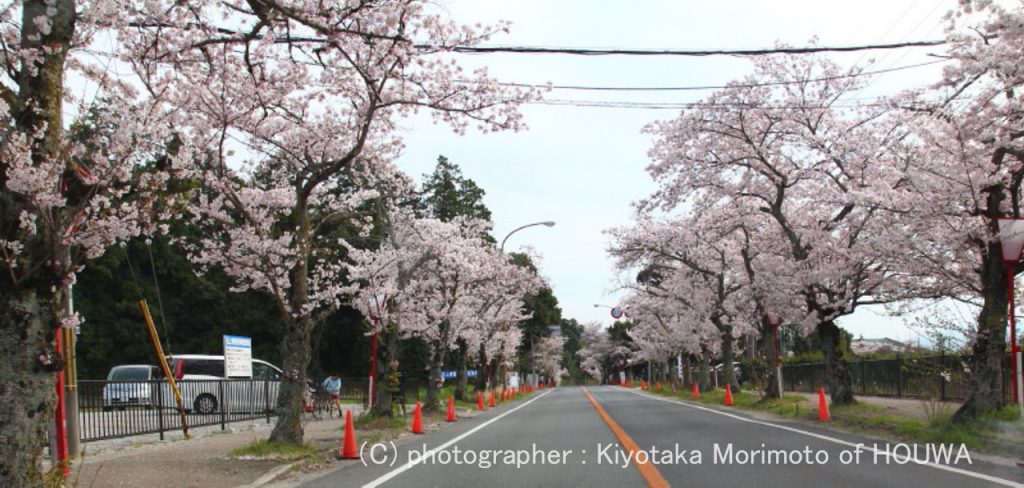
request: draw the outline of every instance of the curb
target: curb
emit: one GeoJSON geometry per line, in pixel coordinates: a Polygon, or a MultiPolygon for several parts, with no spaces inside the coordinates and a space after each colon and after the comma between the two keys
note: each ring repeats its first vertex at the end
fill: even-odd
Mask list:
{"type": "Polygon", "coordinates": [[[238,488],[255,488],[263,486],[269,483],[282,474],[300,463],[302,461],[296,461],[294,462],[275,467],[251,483],[246,485],[242,485],[238,488]]]}

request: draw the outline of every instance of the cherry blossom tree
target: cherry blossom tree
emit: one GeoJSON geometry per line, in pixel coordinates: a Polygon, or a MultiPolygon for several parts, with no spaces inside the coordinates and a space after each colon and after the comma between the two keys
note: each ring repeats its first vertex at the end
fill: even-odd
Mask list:
{"type": "MultiPolygon", "coordinates": [[[[521,297],[539,288],[542,283],[532,272],[514,265],[484,236],[491,224],[481,220],[457,218],[449,222],[428,218],[417,218],[407,210],[393,215],[385,243],[377,250],[352,250],[348,274],[354,283],[352,304],[366,315],[376,317],[376,331],[385,334],[385,357],[397,358],[398,337],[421,337],[431,346],[430,379],[426,408],[439,409],[438,391],[444,382],[440,372],[446,356],[460,338],[474,350],[497,339],[499,345],[490,349],[495,352],[512,345],[518,337],[508,326],[528,318],[522,311],[521,297]],[[387,296],[384,308],[372,309],[364,305],[383,302],[368,298],[387,296]]],[[[391,398],[378,391],[378,404],[390,403],[391,398]]],[[[377,413],[391,415],[381,405],[377,413]]]]}
{"type": "Polygon", "coordinates": [[[282,365],[285,372],[276,409],[278,420],[270,439],[295,444],[302,442],[300,400],[305,386],[310,334],[318,316],[340,305],[345,269],[336,254],[341,245],[331,227],[351,218],[353,211],[374,197],[374,178],[402,146],[395,130],[399,119],[423,108],[459,133],[472,124],[484,131],[521,128],[522,124],[515,105],[532,95],[498,87],[483,69],[469,74],[444,54],[455,46],[476,44],[505,27],[463,28],[431,12],[428,2],[405,0],[370,2],[289,0],[227,0],[218,2],[158,1],[120,2],[129,21],[120,27],[119,40],[130,50],[133,70],[149,93],[163,96],[168,106],[187,115],[176,129],[184,145],[202,153],[193,176],[202,186],[189,209],[196,219],[217,223],[223,230],[201,242],[192,255],[197,264],[221,264],[241,289],[259,289],[272,295],[282,312],[282,365]]]}
{"type": "Polygon", "coordinates": [[[605,380],[611,372],[609,366],[614,347],[607,333],[600,323],[586,323],[580,338],[580,348],[577,354],[580,360],[580,368],[592,377],[599,381],[605,380]]]}
{"type": "Polygon", "coordinates": [[[55,404],[55,373],[64,367],[64,359],[54,346],[61,327],[74,327],[81,319],[69,311],[69,290],[86,259],[98,257],[111,245],[157,229],[169,202],[160,192],[169,178],[189,165],[189,151],[176,149],[172,130],[179,119],[162,105],[162,98],[142,93],[101,66],[84,51],[95,45],[103,24],[119,17],[109,1],[77,2],[72,0],[30,1],[0,3],[0,159],[0,338],[1,373],[7,386],[0,393],[0,428],[5,438],[0,448],[0,486],[41,486],[39,463],[55,404]],[[76,98],[67,80],[73,77],[90,88],[90,97],[76,98]]]}
{"type": "MultiPolygon", "coordinates": [[[[650,276],[637,285],[645,295],[674,305],[683,324],[697,324],[693,331],[698,337],[690,337],[690,351],[694,349],[694,340],[717,344],[724,366],[724,381],[735,389],[739,387],[733,368],[735,339],[751,332],[752,314],[745,291],[746,277],[743,273],[742,256],[736,244],[736,233],[731,228],[715,229],[723,220],[694,216],[662,221],[642,217],[635,226],[613,230],[615,241],[610,250],[621,269],[641,268],[649,271],[650,276]],[[712,342],[706,335],[717,334],[712,342]]],[[[652,337],[671,335],[671,326],[666,323],[667,315],[653,304],[630,306],[637,324],[631,334],[641,347],[641,351],[648,349],[647,359],[662,360],[672,355],[672,349],[659,348],[652,337]],[[638,314],[644,314],[647,318],[642,320],[638,314]]]]}
{"type": "Polygon", "coordinates": [[[1024,112],[1019,96],[1024,80],[1016,65],[1024,54],[1024,9],[1019,5],[1011,9],[990,1],[961,1],[961,8],[951,15],[947,32],[951,62],[944,72],[943,80],[929,89],[910,92],[892,100],[901,109],[905,125],[913,130],[907,142],[907,163],[901,170],[906,182],[888,202],[892,212],[900,213],[916,237],[906,242],[907,273],[917,275],[919,281],[936,289],[936,293],[978,308],[977,325],[971,343],[970,377],[967,398],[953,418],[961,422],[1002,407],[1001,380],[1004,368],[1008,311],[1007,276],[1021,273],[1019,267],[1011,268],[1002,262],[996,218],[1021,216],[1020,205],[1024,175],[1024,147],[1022,143],[1024,112]]]}
{"type": "Polygon", "coordinates": [[[885,107],[847,105],[839,102],[858,89],[860,82],[829,61],[816,57],[766,57],[756,61],[754,74],[708,96],[701,108],[687,111],[675,119],[654,124],[648,130],[658,138],[650,154],[654,161],[647,169],[660,188],[639,207],[643,213],[686,207],[692,214],[712,220],[728,214],[748,221],[753,228],[768,223],[779,233],[780,241],[758,240],[757,244],[780,256],[772,277],[780,304],[800,300],[802,313],[792,321],[802,324],[805,333],[817,333],[824,347],[831,396],[835,405],[853,402],[850,372],[839,351],[839,329],[834,320],[863,305],[889,302],[918,290],[893,267],[894,246],[901,242],[894,215],[881,211],[878,201],[895,192],[900,180],[889,161],[898,159],[892,147],[906,136],[885,107]]]}
{"type": "Polygon", "coordinates": [[[547,377],[551,381],[556,381],[562,376],[563,372],[562,363],[564,352],[565,337],[559,336],[549,336],[544,338],[539,341],[535,349],[534,356],[534,366],[535,370],[539,375],[547,377]]]}

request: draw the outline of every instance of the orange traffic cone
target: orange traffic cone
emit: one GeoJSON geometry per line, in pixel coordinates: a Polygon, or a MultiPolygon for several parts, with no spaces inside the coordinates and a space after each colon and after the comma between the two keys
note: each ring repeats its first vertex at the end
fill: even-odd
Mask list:
{"type": "Polygon", "coordinates": [[[417,401],[415,405],[413,416],[412,429],[412,434],[424,434],[423,427],[422,416],[420,403],[417,401]]]}
{"type": "Polygon", "coordinates": [[[698,399],[700,396],[699,388],[697,383],[693,383],[692,386],[692,390],[691,395],[693,399],[698,399]]]}
{"type": "Polygon", "coordinates": [[[492,408],[496,406],[494,392],[492,391],[494,390],[490,391],[488,406],[492,408]]]}
{"type": "Polygon", "coordinates": [[[828,405],[823,388],[819,388],[818,394],[819,398],[818,417],[820,421],[824,422],[830,420],[830,415],[828,405]]]}
{"type": "Polygon", "coordinates": [[[339,454],[341,459],[359,459],[360,457],[357,448],[357,443],[354,430],[354,426],[351,414],[351,410],[346,410],[345,415],[345,431],[341,449],[340,448],[339,454]]]}
{"type": "Polygon", "coordinates": [[[448,403],[447,418],[445,419],[449,422],[453,422],[456,421],[456,416],[454,404],[454,398],[450,395],[448,403]]]}
{"type": "Polygon", "coordinates": [[[658,381],[657,383],[656,381],[655,387],[654,389],[659,392],[663,389],[662,388],[660,381],[658,381]]]}
{"type": "Polygon", "coordinates": [[[477,406],[479,411],[483,411],[485,409],[484,406],[484,402],[483,393],[481,392],[477,392],[477,406]]]}
{"type": "Polygon", "coordinates": [[[730,385],[727,384],[725,388],[725,395],[724,404],[727,406],[732,406],[734,405],[733,396],[732,394],[730,385]]]}

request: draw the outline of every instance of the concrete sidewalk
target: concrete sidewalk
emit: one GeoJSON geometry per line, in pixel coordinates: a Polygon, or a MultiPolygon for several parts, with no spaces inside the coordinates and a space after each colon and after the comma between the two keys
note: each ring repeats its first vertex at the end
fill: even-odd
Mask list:
{"type": "MultiPolygon", "coordinates": [[[[278,466],[289,464],[288,460],[246,459],[229,458],[228,453],[234,449],[246,446],[257,440],[268,438],[273,425],[262,421],[231,423],[223,433],[219,428],[195,432],[190,440],[178,438],[155,442],[144,437],[122,439],[115,445],[96,446],[98,451],[89,449],[92,443],[85,445],[86,453],[74,466],[69,485],[95,488],[112,487],[173,486],[177,488],[224,487],[247,485],[257,480],[278,466]]],[[[339,444],[343,434],[344,418],[309,422],[305,427],[305,443],[327,448],[339,444]]],[[[357,416],[363,410],[357,405],[345,405],[357,416]]]]}

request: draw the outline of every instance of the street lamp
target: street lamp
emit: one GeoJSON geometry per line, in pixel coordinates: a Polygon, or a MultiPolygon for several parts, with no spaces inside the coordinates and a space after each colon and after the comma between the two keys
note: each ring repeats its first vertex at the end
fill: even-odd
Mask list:
{"type": "Polygon", "coordinates": [[[1017,217],[1001,217],[996,219],[998,235],[1001,249],[1001,259],[1007,268],[1007,278],[1009,305],[1010,345],[1012,362],[1011,369],[1012,401],[1024,408],[1024,402],[1021,402],[1022,391],[1022,382],[1020,350],[1016,342],[1014,287],[1015,265],[1020,262],[1021,253],[1024,248],[1024,219],[1017,217]]]}
{"type": "Polygon", "coordinates": [[[505,236],[500,245],[500,249],[504,252],[504,247],[506,242],[511,235],[519,231],[529,227],[542,225],[547,227],[551,227],[555,225],[555,222],[551,221],[542,221],[544,222],[539,222],[527,224],[514,229],[505,236]]]}
{"type": "MultiPolygon", "coordinates": [[[[501,252],[504,253],[505,244],[512,235],[524,229],[535,226],[540,226],[553,227],[556,223],[553,221],[542,221],[523,225],[512,230],[505,236],[501,242],[500,247],[501,252]]],[[[531,373],[533,369],[533,336],[530,337],[531,343],[531,355],[530,359],[531,367],[531,373]]]]}

